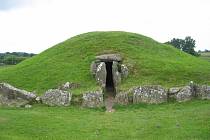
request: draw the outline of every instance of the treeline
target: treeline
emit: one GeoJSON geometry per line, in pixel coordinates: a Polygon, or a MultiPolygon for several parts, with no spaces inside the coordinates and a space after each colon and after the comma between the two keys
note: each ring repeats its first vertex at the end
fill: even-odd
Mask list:
{"type": "Polygon", "coordinates": [[[199,53],[194,50],[196,46],[195,47],[196,42],[192,37],[188,36],[186,37],[185,38],[185,39],[174,38],[170,41],[166,42],[166,44],[169,44],[175,47],[176,48],[181,50],[185,52],[195,56],[199,56],[199,53]]]}
{"type": "Polygon", "coordinates": [[[0,53],[0,65],[14,65],[19,63],[24,60],[33,56],[37,54],[22,52],[13,52],[9,53],[11,52],[7,52],[5,53],[0,53]]]}

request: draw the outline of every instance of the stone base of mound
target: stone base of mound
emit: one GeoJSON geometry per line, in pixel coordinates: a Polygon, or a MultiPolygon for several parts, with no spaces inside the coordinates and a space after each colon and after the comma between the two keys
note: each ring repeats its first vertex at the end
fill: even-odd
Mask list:
{"type": "MultiPolygon", "coordinates": [[[[105,101],[104,94],[102,91],[92,91],[86,92],[81,95],[75,95],[68,91],[60,89],[52,89],[48,90],[45,94],[39,97],[33,93],[23,90],[14,87],[6,83],[0,83],[0,106],[19,107],[25,106],[29,104],[40,103],[45,104],[49,106],[65,106],[76,105],[90,108],[103,107],[107,104],[109,100],[105,101]]],[[[181,102],[188,101],[194,99],[199,99],[206,100],[210,99],[210,86],[206,85],[201,85],[190,83],[191,84],[181,87],[177,87],[165,88],[159,85],[154,85],[140,86],[134,87],[126,91],[121,91],[110,101],[116,105],[123,105],[143,103],[153,104],[157,104],[174,101],[181,102]]]]}
{"type": "Polygon", "coordinates": [[[32,103],[36,102],[36,97],[37,97],[34,93],[23,90],[17,88],[12,86],[12,85],[5,83],[0,83],[0,106],[18,107],[23,107],[29,104],[33,104],[32,103]]]}

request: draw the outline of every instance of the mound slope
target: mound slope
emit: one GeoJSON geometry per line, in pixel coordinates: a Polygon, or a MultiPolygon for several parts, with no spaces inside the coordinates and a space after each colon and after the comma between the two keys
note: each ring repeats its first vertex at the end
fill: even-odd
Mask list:
{"type": "Polygon", "coordinates": [[[94,90],[99,88],[95,80],[90,72],[90,65],[97,55],[109,53],[119,53],[123,58],[123,63],[127,64],[130,73],[127,79],[123,80],[120,89],[126,89],[138,85],[142,85],[159,84],[167,87],[174,86],[180,86],[192,81],[202,84],[210,84],[210,65],[208,62],[187,54],[169,45],[162,44],[150,38],[138,34],[125,32],[90,32],[73,37],[46,50],[40,54],[29,59],[15,66],[2,69],[0,69],[0,81],[12,84],[20,88],[41,93],[50,88],[55,88],[61,84],[68,81],[78,83],[82,86],[78,89],[78,93],[82,91],[94,90]]]}

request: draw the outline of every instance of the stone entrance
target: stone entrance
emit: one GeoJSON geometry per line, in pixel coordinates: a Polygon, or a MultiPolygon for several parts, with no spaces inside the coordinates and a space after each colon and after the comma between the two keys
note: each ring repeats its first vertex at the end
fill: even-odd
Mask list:
{"type": "Polygon", "coordinates": [[[96,56],[96,60],[91,64],[91,71],[92,73],[95,77],[97,81],[100,85],[102,88],[104,93],[105,105],[108,112],[113,112],[112,107],[114,104],[114,100],[116,95],[118,91],[118,87],[121,82],[121,76],[124,77],[123,74],[125,70],[127,74],[128,72],[128,70],[126,66],[122,64],[122,59],[120,55],[118,54],[103,54],[105,55],[96,56]],[[122,69],[123,67],[123,71],[122,69]]]}
{"type": "Polygon", "coordinates": [[[113,75],[112,71],[113,71],[112,65],[113,67],[113,62],[105,62],[107,75],[106,76],[106,83],[104,95],[106,109],[108,112],[112,112],[113,111],[112,107],[114,104],[114,99],[116,95],[116,92],[113,79],[113,75]]]}
{"type": "Polygon", "coordinates": [[[113,79],[112,68],[113,62],[107,62],[105,63],[106,67],[106,73],[107,71],[106,80],[105,91],[109,93],[115,93],[115,89],[113,79]]]}

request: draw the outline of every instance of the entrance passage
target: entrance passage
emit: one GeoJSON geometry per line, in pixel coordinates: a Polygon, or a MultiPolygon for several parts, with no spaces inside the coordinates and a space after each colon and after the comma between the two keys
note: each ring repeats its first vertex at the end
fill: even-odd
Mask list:
{"type": "Polygon", "coordinates": [[[107,73],[106,80],[106,92],[110,92],[114,93],[115,91],[114,84],[113,80],[112,67],[113,62],[107,62],[105,63],[106,65],[106,69],[107,73]]]}
{"type": "Polygon", "coordinates": [[[116,94],[113,80],[113,73],[112,71],[113,67],[112,69],[113,62],[105,62],[107,75],[106,74],[106,79],[105,94],[105,104],[107,112],[113,112],[114,110],[112,108],[114,104],[114,99],[116,94]]]}

